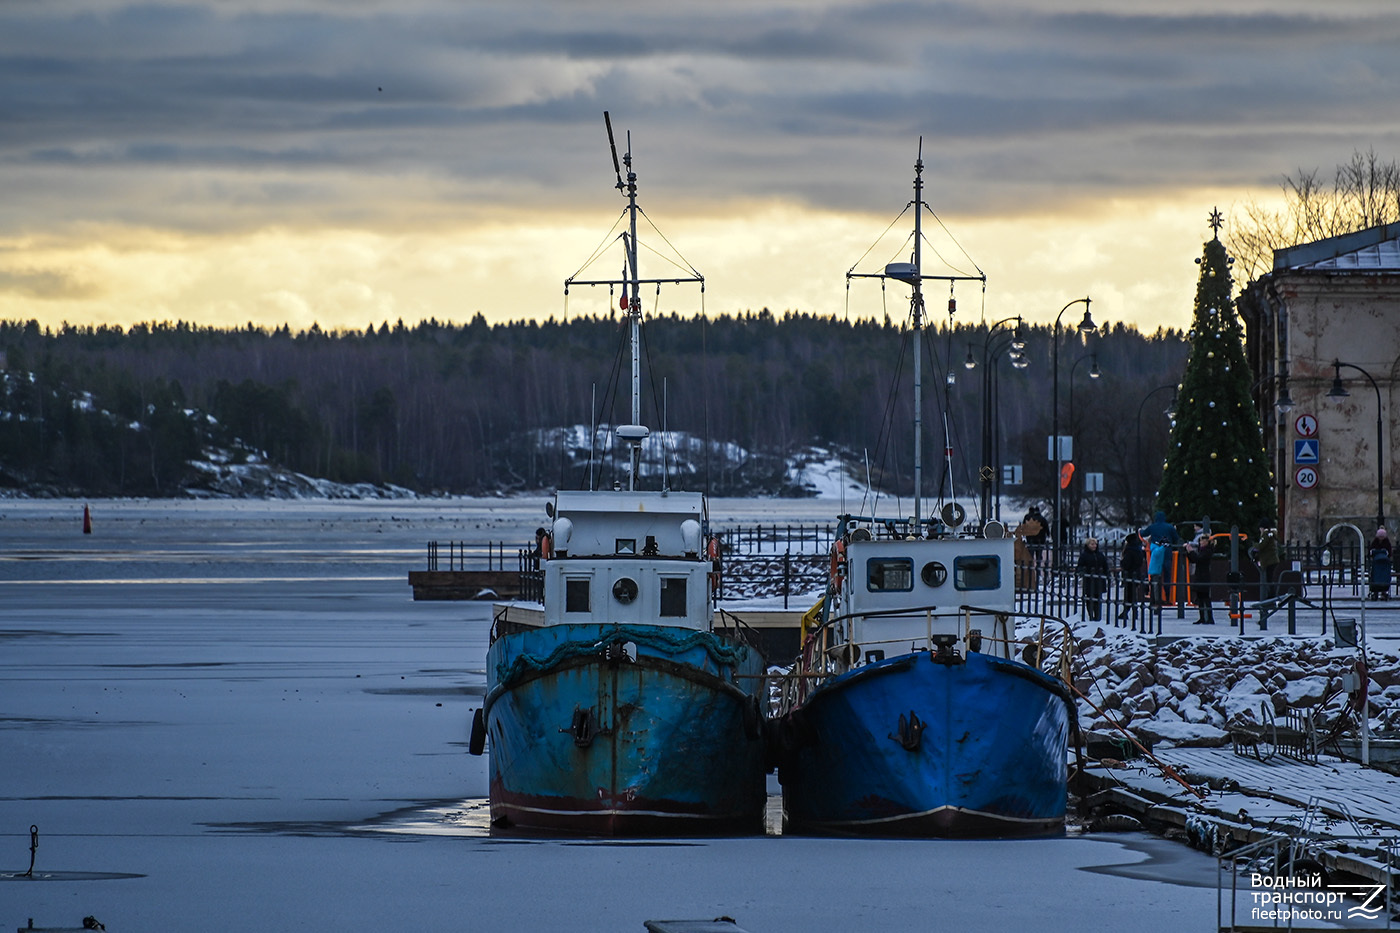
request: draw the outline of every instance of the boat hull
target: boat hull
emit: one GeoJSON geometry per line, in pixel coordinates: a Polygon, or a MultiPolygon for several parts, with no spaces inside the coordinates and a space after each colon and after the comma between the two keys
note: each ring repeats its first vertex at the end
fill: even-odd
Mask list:
{"type": "Polygon", "coordinates": [[[1026,837],[1062,834],[1066,809],[1069,712],[1064,685],[1030,666],[973,652],[952,664],[936,663],[931,652],[919,652],[860,667],[823,684],[805,703],[776,723],[786,831],[934,837],[1026,837]]]}
{"type": "Polygon", "coordinates": [[[762,832],[766,792],[760,706],[765,665],[757,652],[729,638],[712,633],[645,624],[588,624],[550,625],[500,636],[488,651],[488,694],[483,708],[490,749],[490,799],[492,820],[498,825],[602,835],[678,835],[762,832]]]}

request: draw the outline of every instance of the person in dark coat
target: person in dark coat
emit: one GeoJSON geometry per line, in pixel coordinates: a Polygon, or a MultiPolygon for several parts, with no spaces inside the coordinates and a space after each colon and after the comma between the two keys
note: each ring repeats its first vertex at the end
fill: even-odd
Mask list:
{"type": "Polygon", "coordinates": [[[1050,529],[1049,522],[1038,506],[1031,506],[1022,523],[1038,522],[1040,531],[1026,536],[1026,543],[1031,554],[1033,563],[1038,567],[1046,565],[1049,561],[1049,553],[1050,529]]]}
{"type": "Polygon", "coordinates": [[[1120,568],[1123,587],[1123,606],[1117,617],[1120,621],[1127,617],[1131,608],[1135,608],[1142,595],[1141,588],[1145,577],[1146,561],[1146,554],[1141,537],[1137,531],[1130,531],[1123,544],[1120,559],[1120,568]]]}
{"type": "Polygon", "coordinates": [[[1187,558],[1191,565],[1191,599],[1198,609],[1199,617],[1195,624],[1214,624],[1211,601],[1211,561],[1213,557],[1213,540],[1209,534],[1201,530],[1198,525],[1198,535],[1192,542],[1186,545],[1187,558]]]}
{"type": "Polygon", "coordinates": [[[1391,583],[1393,546],[1384,527],[1379,527],[1368,547],[1368,551],[1371,561],[1370,586],[1369,598],[1373,600],[1386,600],[1391,583]]]}
{"type": "Polygon", "coordinates": [[[1099,549],[1097,538],[1089,537],[1086,542],[1079,556],[1076,570],[1082,575],[1082,593],[1086,614],[1089,621],[1100,621],[1102,599],[1107,587],[1109,568],[1107,558],[1099,549]]]}
{"type": "Polygon", "coordinates": [[[1266,600],[1272,597],[1275,570],[1280,561],[1280,553],[1276,530],[1261,522],[1259,542],[1253,550],[1252,555],[1258,564],[1260,573],[1260,600],[1266,600]]]}

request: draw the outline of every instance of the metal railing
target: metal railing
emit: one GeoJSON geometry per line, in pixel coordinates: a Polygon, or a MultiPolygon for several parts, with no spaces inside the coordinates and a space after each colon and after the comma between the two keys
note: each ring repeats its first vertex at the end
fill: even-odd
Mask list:
{"type": "MultiPolygon", "coordinates": [[[[1323,610],[1324,628],[1333,591],[1361,596],[1368,582],[1369,566],[1362,548],[1354,540],[1320,544],[1292,540],[1280,546],[1280,561],[1266,576],[1248,555],[1248,540],[1241,540],[1236,579],[1218,541],[1209,589],[1210,615],[1218,625],[1266,627],[1276,613],[1286,617],[1290,634],[1295,632],[1295,611],[1300,601],[1323,610]],[[1310,589],[1321,603],[1307,602],[1310,589]]],[[[784,609],[807,608],[800,603],[825,591],[836,526],[830,523],[762,523],[712,529],[721,546],[721,567],[716,590],[718,600],[780,598],[784,609]]],[[[1183,618],[1198,608],[1199,587],[1191,580],[1191,569],[1181,548],[1175,548],[1159,586],[1150,586],[1145,573],[1126,577],[1117,565],[1123,538],[1100,538],[1110,568],[1107,574],[1090,575],[1102,590],[1097,621],[1143,633],[1161,634],[1164,612],[1183,618]]],[[[1015,561],[1016,612],[1094,621],[1092,601],[1086,601],[1086,576],[1075,569],[1081,552],[1079,543],[1046,544],[1015,561]]],[[[429,570],[508,569],[506,543],[429,542],[429,570]]],[[[529,547],[515,551],[523,593],[543,595],[538,558],[529,547]]]]}
{"type": "Polygon", "coordinates": [[[1271,835],[1255,842],[1217,853],[1217,926],[1220,931],[1297,930],[1337,929],[1339,924],[1362,922],[1366,929],[1393,929],[1397,839],[1360,834],[1336,835],[1311,832],[1306,822],[1296,835],[1271,835]],[[1341,846],[1354,853],[1362,849],[1369,873],[1366,878],[1350,877],[1343,881],[1333,880],[1328,861],[1335,861],[1334,849],[1341,846]],[[1248,882],[1243,893],[1240,884],[1242,877],[1248,882]],[[1241,893],[1245,898],[1242,912],[1241,893]]]}
{"type": "Polygon", "coordinates": [[[427,544],[427,571],[490,570],[507,570],[507,554],[516,550],[515,546],[509,546],[503,541],[472,542],[454,541],[442,542],[430,540],[427,544]]]}

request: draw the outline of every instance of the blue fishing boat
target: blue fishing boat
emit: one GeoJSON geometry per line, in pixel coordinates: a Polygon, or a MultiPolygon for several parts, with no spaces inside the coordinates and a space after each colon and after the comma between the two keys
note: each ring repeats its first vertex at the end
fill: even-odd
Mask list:
{"type": "MultiPolygon", "coordinates": [[[[1063,833],[1067,799],[1067,742],[1074,710],[1065,681],[1049,672],[1050,642],[1067,637],[1067,628],[1044,621],[1030,639],[1017,638],[1013,541],[995,521],[971,533],[958,533],[966,516],[956,502],[945,503],[936,519],[922,517],[920,350],[914,350],[915,500],[912,520],[842,514],[831,556],[829,585],[821,601],[805,616],[800,658],[783,682],[780,712],[771,729],[782,789],[785,831],[910,836],[1026,837],[1063,833]]],[[[892,263],[871,277],[891,278],[912,285],[911,315],[916,349],[922,322],[922,281],[962,277],[924,275],[921,269],[921,157],[915,167],[913,262],[892,263]]]]}
{"type": "MultiPolygon", "coordinates": [[[[626,256],[625,279],[609,281],[571,278],[567,285],[621,284],[631,333],[632,421],[614,433],[629,448],[627,488],[558,492],[548,510],[551,522],[540,548],[541,605],[503,605],[495,613],[487,659],[487,694],[473,725],[471,750],[479,755],[488,746],[491,820],[501,826],[607,835],[660,835],[762,832],[766,799],[762,709],[766,699],[765,661],[737,630],[715,628],[712,595],[718,556],[701,493],[638,489],[642,446],[650,431],[641,424],[639,359],[640,285],[659,281],[638,276],[636,178],[628,145],[625,183],[613,149],[618,188],[627,197],[630,226],[622,235],[626,256]]],[[[697,276],[663,281],[701,281],[697,276]]]]}

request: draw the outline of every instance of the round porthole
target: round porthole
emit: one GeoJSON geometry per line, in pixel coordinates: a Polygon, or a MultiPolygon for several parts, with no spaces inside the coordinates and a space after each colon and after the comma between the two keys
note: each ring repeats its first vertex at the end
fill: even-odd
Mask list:
{"type": "Polygon", "coordinates": [[[921,571],[921,579],[928,587],[938,587],[944,584],[947,578],[947,568],[941,562],[933,561],[924,565],[921,571]]]}
{"type": "Polygon", "coordinates": [[[633,580],[625,577],[616,580],[612,588],[612,594],[619,603],[626,605],[634,601],[638,594],[638,584],[633,580]]]}

